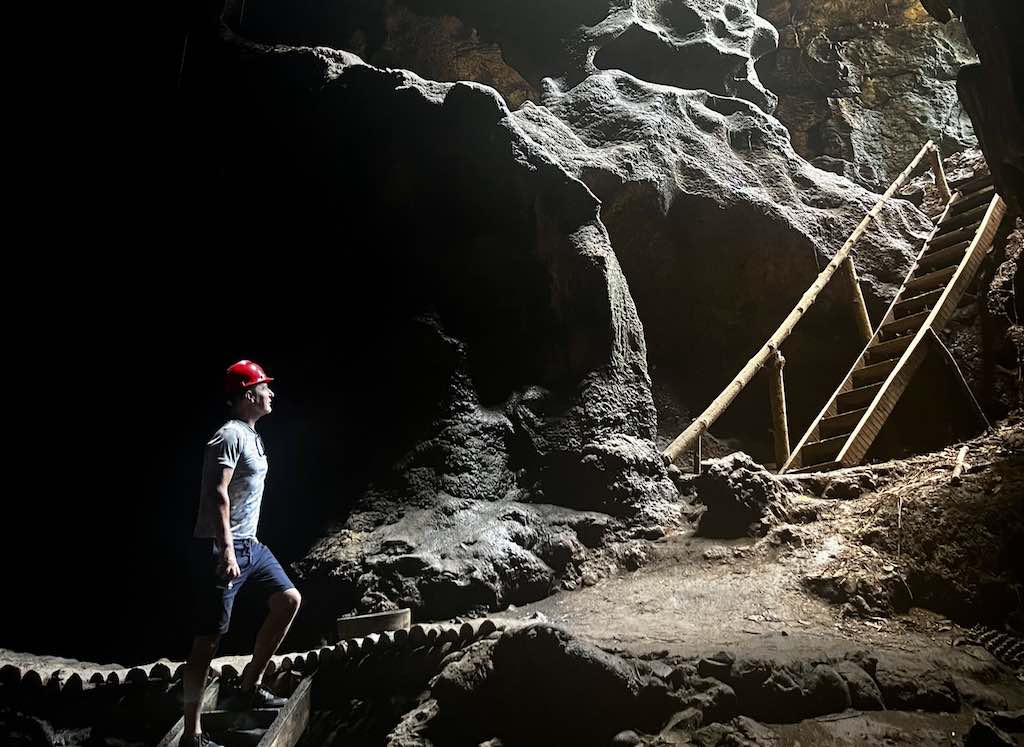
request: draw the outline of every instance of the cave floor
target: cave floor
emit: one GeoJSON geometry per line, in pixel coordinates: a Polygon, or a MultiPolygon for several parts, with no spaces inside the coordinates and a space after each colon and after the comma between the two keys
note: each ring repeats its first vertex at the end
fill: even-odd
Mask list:
{"type": "Polygon", "coordinates": [[[556,594],[538,602],[491,616],[512,623],[546,618],[603,647],[639,655],[661,652],[684,657],[710,654],[719,648],[759,648],[780,654],[843,650],[868,646],[914,651],[952,643],[955,626],[941,616],[918,608],[889,618],[844,616],[841,608],[802,590],[800,577],[833,561],[844,546],[844,537],[822,530],[818,548],[791,552],[761,551],[752,540],[723,541],[697,537],[690,532],[669,535],[653,544],[652,562],[635,572],[622,572],[591,587],[556,594]]]}

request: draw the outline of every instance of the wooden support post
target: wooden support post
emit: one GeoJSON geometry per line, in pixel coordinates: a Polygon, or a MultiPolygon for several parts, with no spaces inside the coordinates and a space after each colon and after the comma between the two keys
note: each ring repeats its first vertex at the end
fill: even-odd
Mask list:
{"type": "Polygon", "coordinates": [[[954,486],[959,484],[961,480],[961,476],[965,465],[965,459],[968,449],[968,445],[963,445],[960,449],[957,456],[954,469],[949,483],[954,486]]]}
{"type": "Polygon", "coordinates": [[[783,371],[785,359],[781,353],[776,350],[770,365],[771,380],[770,385],[770,396],[774,436],[775,456],[777,467],[780,468],[789,460],[790,452],[783,371]]]}
{"type": "Polygon", "coordinates": [[[951,194],[942,163],[942,158],[941,153],[937,145],[932,145],[929,151],[929,156],[936,186],[939,189],[940,199],[943,204],[949,201],[951,194]]]}
{"type": "Polygon", "coordinates": [[[840,267],[845,280],[848,293],[859,335],[862,339],[864,345],[869,344],[873,337],[873,329],[852,258],[848,256],[840,267]]]}
{"type": "Polygon", "coordinates": [[[701,473],[701,437],[698,435],[695,441],[693,449],[693,472],[698,475],[701,473]]]}

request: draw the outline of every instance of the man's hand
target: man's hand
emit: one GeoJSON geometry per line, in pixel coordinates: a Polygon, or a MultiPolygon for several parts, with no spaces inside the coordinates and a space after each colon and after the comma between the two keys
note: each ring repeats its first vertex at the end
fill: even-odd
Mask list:
{"type": "Polygon", "coordinates": [[[218,575],[227,582],[231,582],[240,576],[240,569],[237,563],[233,547],[229,547],[225,551],[222,556],[218,569],[218,575]]]}

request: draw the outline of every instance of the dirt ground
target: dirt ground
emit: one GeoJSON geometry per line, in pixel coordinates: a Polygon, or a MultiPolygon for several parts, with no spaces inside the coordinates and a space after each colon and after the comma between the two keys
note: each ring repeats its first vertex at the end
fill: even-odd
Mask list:
{"type": "Polygon", "coordinates": [[[763,539],[714,540],[697,536],[693,530],[670,534],[650,544],[646,564],[634,573],[620,572],[597,584],[496,615],[505,620],[547,619],[603,645],[639,651],[666,649],[679,654],[696,654],[715,646],[763,643],[784,648],[814,646],[816,641],[891,646],[906,650],[954,643],[965,627],[981,621],[996,627],[1020,615],[1024,538],[1024,429],[1016,418],[968,443],[960,480],[952,480],[960,445],[916,458],[799,479],[804,495],[792,495],[793,512],[802,522],[777,526],[763,539]]]}
{"type": "Polygon", "coordinates": [[[684,657],[704,654],[718,647],[762,645],[775,650],[816,648],[847,640],[851,645],[882,644],[913,650],[952,639],[950,623],[920,609],[886,622],[840,617],[837,607],[803,590],[801,575],[827,567],[844,547],[841,540],[826,537],[817,551],[780,552],[761,548],[752,540],[723,541],[700,538],[689,532],[671,535],[653,544],[650,563],[636,573],[619,575],[579,591],[558,593],[540,602],[495,615],[493,619],[516,621],[547,619],[605,647],[642,654],[660,650],[684,657]]]}

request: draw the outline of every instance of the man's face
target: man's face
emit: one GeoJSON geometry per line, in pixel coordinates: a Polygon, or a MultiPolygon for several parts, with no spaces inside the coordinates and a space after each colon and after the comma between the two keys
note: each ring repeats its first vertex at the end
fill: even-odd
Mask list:
{"type": "Polygon", "coordinates": [[[252,397],[251,401],[254,408],[260,416],[265,415],[270,413],[272,409],[272,402],[274,395],[268,384],[264,382],[256,386],[251,389],[252,397]]]}

